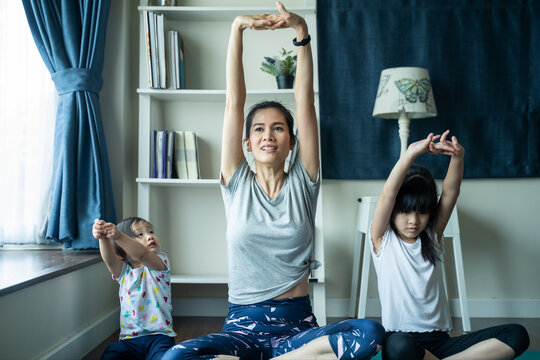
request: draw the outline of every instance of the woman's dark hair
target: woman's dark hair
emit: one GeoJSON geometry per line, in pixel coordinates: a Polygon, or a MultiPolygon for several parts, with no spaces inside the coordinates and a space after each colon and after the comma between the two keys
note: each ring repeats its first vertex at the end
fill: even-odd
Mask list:
{"type": "Polygon", "coordinates": [[[290,111],[283,105],[279,102],[275,101],[262,101],[252,106],[246,118],[245,125],[245,138],[249,138],[254,117],[258,111],[269,108],[273,108],[278,110],[282,113],[285,118],[288,127],[288,131],[291,138],[294,138],[294,134],[293,130],[294,126],[294,119],[290,111]]]}
{"type": "MultiPolygon", "coordinates": [[[[149,225],[153,230],[154,227],[151,223],[144,219],[139,217],[128,217],[123,220],[119,223],[117,225],[118,230],[128,236],[134,239],[135,235],[133,232],[132,227],[135,223],[143,222],[149,225]]],[[[116,254],[121,257],[125,260],[129,261],[126,252],[115,242],[117,241],[112,241],[116,254]]]]}
{"type": "Polygon", "coordinates": [[[438,200],[436,183],[430,172],[424,167],[413,165],[408,171],[401,187],[397,195],[396,200],[390,221],[390,225],[394,232],[398,233],[394,222],[395,216],[399,213],[406,213],[414,211],[424,214],[429,214],[428,226],[420,233],[422,257],[434,265],[441,260],[440,255],[441,250],[439,244],[436,240],[436,231],[437,209],[438,200]]]}

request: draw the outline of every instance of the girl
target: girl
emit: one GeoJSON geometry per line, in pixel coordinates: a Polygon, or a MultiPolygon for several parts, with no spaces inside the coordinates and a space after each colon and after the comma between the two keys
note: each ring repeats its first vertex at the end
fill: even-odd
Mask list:
{"type": "Polygon", "coordinates": [[[449,142],[447,130],[442,136],[430,134],[426,139],[411,144],[395,165],[384,185],[376,206],[370,230],[374,263],[378,278],[378,286],[382,309],[382,322],[387,332],[387,337],[383,352],[383,359],[488,359],[493,360],[514,358],[526,350],[529,343],[528,334],[522,326],[514,324],[498,326],[451,338],[447,333],[451,328],[451,319],[442,277],[441,244],[443,233],[457,200],[463,175],[464,149],[454,135],[449,142]],[[443,185],[441,196],[438,201],[435,181],[427,169],[412,165],[416,157],[426,152],[432,154],[444,154],[452,156],[443,185]]]}
{"type": "Polygon", "coordinates": [[[175,343],[175,334],[172,323],[171,291],[169,262],[166,254],[160,251],[160,240],[154,232],[152,224],[142,218],[132,217],[123,220],[117,227],[111,223],[106,223],[102,220],[96,220],[93,229],[93,236],[99,240],[100,253],[106,265],[113,277],[119,284],[119,295],[121,308],[120,317],[120,341],[110,344],[103,353],[102,359],[161,359],[162,355],[175,343]]]}
{"type": "Polygon", "coordinates": [[[373,320],[358,319],[318,328],[309,300],[307,279],[311,264],[315,212],[319,187],[319,173],[318,132],[314,104],[312,56],[307,25],[303,18],[287,11],[278,1],[279,15],[238,16],[232,25],[227,60],[227,93],[223,131],[221,171],[222,190],[227,218],[227,234],[229,265],[229,312],[221,333],[208,335],[180,343],[166,353],[163,359],[201,359],[221,355],[236,356],[242,359],[265,359],[276,357],[283,359],[314,359],[318,358],[369,359],[378,351],[384,337],[384,328],[373,320]],[[295,92],[298,126],[298,140],[293,135],[293,117],[287,109],[277,102],[264,102],[253,106],[247,117],[245,143],[248,151],[252,153],[256,171],[252,171],[243,155],[242,144],[243,114],[246,95],[242,62],[242,35],[245,29],[275,29],[292,27],[296,32],[297,62],[295,92]],[[297,150],[293,156],[290,167],[285,171],[285,160],[293,148],[297,150]]]}

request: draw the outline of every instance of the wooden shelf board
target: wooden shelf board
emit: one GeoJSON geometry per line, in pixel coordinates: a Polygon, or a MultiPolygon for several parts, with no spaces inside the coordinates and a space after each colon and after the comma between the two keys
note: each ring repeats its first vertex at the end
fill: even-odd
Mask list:
{"type": "MultiPolygon", "coordinates": [[[[221,7],[199,6],[139,6],[138,11],[152,11],[166,14],[167,21],[224,21],[231,22],[237,15],[244,14],[252,15],[266,13],[277,13],[276,7],[237,7],[225,6],[221,7]]],[[[316,13],[316,9],[312,7],[292,7],[286,9],[302,16],[311,15],[316,13]]]]}
{"type": "Polygon", "coordinates": [[[145,184],[157,186],[188,187],[218,187],[220,183],[219,179],[196,179],[192,180],[184,179],[180,179],[142,178],[137,178],[136,182],[140,184],[145,184]]]}
{"type": "MultiPolygon", "coordinates": [[[[228,284],[228,275],[179,275],[171,274],[171,282],[181,284],[228,284]]],[[[309,283],[323,283],[325,280],[313,278],[309,278],[309,283]]]]}
{"type": "Polygon", "coordinates": [[[171,274],[171,282],[178,284],[228,284],[228,275],[179,275],[171,274]]]}
{"type": "MultiPolygon", "coordinates": [[[[150,96],[157,99],[167,101],[175,101],[179,100],[188,101],[202,101],[206,102],[210,101],[223,102],[225,101],[226,91],[217,89],[215,90],[204,90],[190,89],[180,90],[139,88],[137,91],[139,95],[150,96]]],[[[294,89],[276,89],[274,90],[251,90],[247,91],[247,100],[259,101],[268,99],[283,100],[294,100],[294,89]]]]}

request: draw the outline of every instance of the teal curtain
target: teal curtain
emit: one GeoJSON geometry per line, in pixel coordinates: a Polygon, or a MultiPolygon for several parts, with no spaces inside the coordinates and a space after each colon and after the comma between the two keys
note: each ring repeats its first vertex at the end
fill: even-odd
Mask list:
{"type": "MultiPolygon", "coordinates": [[[[409,143],[424,137],[430,132],[440,133],[449,128],[466,149],[465,178],[495,178],[540,177],[540,0],[317,0],[317,10],[322,170],[325,179],[385,179],[399,157],[400,147],[397,121],[373,118],[372,113],[381,71],[386,68],[406,66],[423,67],[429,69],[438,117],[411,120],[409,143]]],[[[448,164],[448,157],[423,155],[416,162],[429,168],[438,179],[445,176],[448,164]]]]}
{"type": "Polygon", "coordinates": [[[95,218],[116,222],[109,166],[98,95],[103,85],[102,74],[107,20],[110,6],[110,0],[22,0],[29,26],[39,51],[50,73],[59,96],[54,144],[54,161],[53,178],[46,237],[75,249],[98,249],[98,241],[92,237],[91,230],[95,218]]]}

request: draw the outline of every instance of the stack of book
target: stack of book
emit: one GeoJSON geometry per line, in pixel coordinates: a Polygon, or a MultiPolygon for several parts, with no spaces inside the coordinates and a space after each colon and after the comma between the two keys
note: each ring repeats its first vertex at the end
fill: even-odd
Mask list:
{"type": "Polygon", "coordinates": [[[170,30],[165,33],[164,15],[150,11],[143,11],[147,56],[147,65],[148,83],[151,88],[162,89],[170,88],[177,89],[185,89],[184,50],[182,38],[177,30],[170,30]]]}
{"type": "Polygon", "coordinates": [[[198,142],[196,133],[192,131],[166,130],[153,130],[151,138],[151,170],[150,177],[155,178],[200,179],[200,171],[198,155],[198,142]]]}

